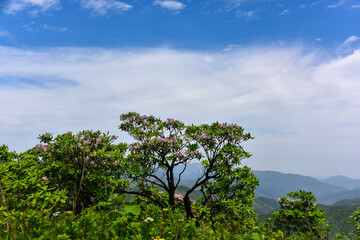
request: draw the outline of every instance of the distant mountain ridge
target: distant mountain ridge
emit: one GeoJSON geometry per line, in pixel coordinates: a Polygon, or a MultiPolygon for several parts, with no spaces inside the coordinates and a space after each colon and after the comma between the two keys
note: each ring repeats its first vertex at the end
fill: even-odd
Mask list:
{"type": "Polygon", "coordinates": [[[348,177],[337,175],[339,176],[334,176],[324,179],[321,180],[321,181],[335,186],[339,186],[347,189],[348,190],[353,190],[357,188],[360,188],[360,179],[353,179],[348,177]]]}
{"type": "MultiPolygon", "coordinates": [[[[316,198],[318,203],[329,205],[331,205],[343,199],[349,199],[360,198],[360,188],[353,189],[353,187],[357,187],[360,182],[360,180],[357,180],[341,176],[336,176],[321,180],[311,177],[298,174],[288,174],[275,171],[269,171],[251,170],[259,180],[260,184],[255,191],[256,197],[264,197],[274,199],[285,196],[287,193],[300,190],[311,191],[316,198]]],[[[202,172],[202,165],[199,163],[193,163],[188,165],[186,170],[183,174],[181,180],[181,185],[189,187],[192,187],[196,179],[202,172]]],[[[176,168],[174,172],[180,173],[183,168],[176,168]]]]}
{"type": "Polygon", "coordinates": [[[285,195],[290,192],[301,190],[307,191],[311,191],[314,195],[318,195],[339,192],[347,190],[341,187],[336,186],[325,183],[315,178],[310,177],[297,174],[285,174],[280,172],[272,171],[263,171],[253,170],[253,172],[260,182],[260,186],[256,189],[256,193],[259,194],[276,199],[285,195]]]}
{"type": "MultiPolygon", "coordinates": [[[[285,174],[280,172],[270,171],[263,171],[253,170],[253,172],[260,182],[259,187],[255,191],[256,195],[259,196],[269,197],[275,199],[286,195],[287,193],[300,190],[309,191],[313,193],[316,198],[318,203],[330,205],[344,199],[349,199],[360,198],[360,188],[358,188],[351,190],[347,188],[325,182],[312,177],[305,176],[297,174],[285,174]]],[[[357,181],[349,178],[347,180],[353,180],[352,183],[357,181]]]]}

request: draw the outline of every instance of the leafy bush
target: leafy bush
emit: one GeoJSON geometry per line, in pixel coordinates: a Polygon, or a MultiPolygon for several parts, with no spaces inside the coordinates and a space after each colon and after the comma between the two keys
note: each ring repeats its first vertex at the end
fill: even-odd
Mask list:
{"type": "Polygon", "coordinates": [[[350,223],[351,223],[354,229],[354,233],[351,235],[354,235],[358,240],[360,237],[360,207],[355,210],[357,211],[354,211],[350,217],[351,219],[350,223]]]}
{"type": "Polygon", "coordinates": [[[316,200],[312,193],[300,190],[301,191],[291,192],[286,195],[290,198],[284,197],[278,199],[281,207],[281,211],[275,211],[273,214],[274,220],[273,218],[274,229],[283,231],[286,237],[306,234],[306,236],[311,237],[321,238],[325,237],[326,230],[328,230],[327,225],[325,222],[324,211],[317,206],[315,202],[316,200]]]}
{"type": "Polygon", "coordinates": [[[68,208],[64,210],[72,210],[74,214],[78,214],[86,208],[92,206],[101,201],[107,200],[110,195],[115,192],[119,192],[127,186],[127,181],[122,179],[122,172],[119,165],[126,150],[126,144],[121,144],[115,145],[111,143],[118,137],[103,134],[99,131],[83,131],[73,135],[70,131],[55,138],[49,133],[42,134],[39,138],[41,143],[34,149],[41,158],[41,163],[45,169],[44,175],[52,186],[61,189],[66,189],[68,193],[67,204],[68,208]]]}
{"type": "Polygon", "coordinates": [[[0,208],[0,232],[6,233],[15,238],[27,238],[27,235],[38,236],[47,230],[48,224],[48,220],[53,212],[58,211],[65,202],[67,198],[65,189],[61,190],[51,185],[45,175],[45,170],[42,166],[37,157],[30,152],[26,152],[17,156],[17,161],[8,161],[0,164],[0,185],[2,204],[0,208]]]}

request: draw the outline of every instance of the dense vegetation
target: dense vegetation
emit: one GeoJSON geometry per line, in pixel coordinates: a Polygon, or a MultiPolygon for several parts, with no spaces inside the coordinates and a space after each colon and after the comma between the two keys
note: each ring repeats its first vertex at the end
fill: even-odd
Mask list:
{"type": "MultiPolygon", "coordinates": [[[[55,137],[48,132],[39,136],[39,144],[23,153],[11,152],[5,144],[0,147],[0,186],[1,194],[0,217],[0,239],[210,239],[324,239],[329,237],[328,232],[331,227],[326,223],[324,213],[315,202],[315,198],[310,192],[298,191],[290,193],[285,197],[279,199],[280,207],[267,221],[259,224],[253,207],[255,195],[254,191],[259,183],[249,167],[241,165],[242,160],[251,156],[242,148],[242,143],[252,138],[249,133],[244,133],[243,128],[235,124],[219,123],[196,125],[188,125],[170,118],[165,121],[155,117],[132,112],[121,115],[120,129],[128,133],[134,140],[132,144],[114,143],[117,137],[97,131],[68,132],[55,137]],[[192,161],[201,163],[201,170],[197,174],[195,179],[182,186],[192,161]]],[[[351,222],[354,233],[350,237],[359,237],[360,225],[359,226],[360,208],[351,213],[351,222]]],[[[263,198],[261,202],[273,207],[274,203],[263,198]]],[[[345,238],[339,234],[332,237],[345,238]]]]}

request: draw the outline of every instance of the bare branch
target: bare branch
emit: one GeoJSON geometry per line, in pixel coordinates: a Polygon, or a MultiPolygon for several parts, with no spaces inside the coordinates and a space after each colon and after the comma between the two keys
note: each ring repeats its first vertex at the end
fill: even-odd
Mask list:
{"type": "Polygon", "coordinates": [[[180,182],[181,178],[181,176],[185,171],[187,167],[187,165],[188,164],[184,163],[184,167],[182,171],[180,172],[178,181],[177,182],[175,186],[175,188],[177,188],[180,182]]]}

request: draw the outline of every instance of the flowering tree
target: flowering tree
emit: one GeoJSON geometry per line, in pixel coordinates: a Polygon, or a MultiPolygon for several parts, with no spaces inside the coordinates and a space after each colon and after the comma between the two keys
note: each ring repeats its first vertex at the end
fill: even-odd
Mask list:
{"type": "Polygon", "coordinates": [[[185,208],[187,217],[191,218],[195,217],[192,207],[193,202],[190,198],[190,194],[201,187],[204,197],[198,200],[199,204],[205,206],[214,198],[217,202],[244,197],[244,204],[252,203],[253,191],[257,184],[257,180],[247,168],[239,168],[242,159],[246,158],[251,155],[242,149],[241,143],[251,138],[250,133],[244,133],[243,128],[235,124],[219,123],[186,126],[183,122],[169,118],[165,122],[153,116],[142,115],[132,112],[120,116],[121,123],[119,128],[132,136],[136,142],[130,145],[126,162],[127,166],[126,175],[136,186],[137,190],[126,190],[127,193],[140,195],[163,207],[174,207],[179,199],[185,208]],[[199,161],[202,165],[202,170],[196,178],[194,185],[183,196],[175,193],[181,181],[182,176],[192,161],[199,161]],[[165,199],[160,191],[167,193],[165,199]]]}
{"type": "Polygon", "coordinates": [[[110,192],[124,188],[126,185],[126,181],[121,179],[121,170],[119,170],[119,165],[122,157],[126,150],[126,144],[115,145],[113,142],[117,137],[104,134],[99,131],[83,131],[76,134],[69,132],[59,135],[55,138],[49,133],[42,134],[39,138],[41,143],[35,148],[41,158],[41,162],[45,166],[46,170],[42,180],[51,182],[52,185],[60,189],[66,189],[68,192],[68,201],[74,214],[80,213],[81,209],[95,204],[100,201],[104,201],[108,197],[110,192]]]}

